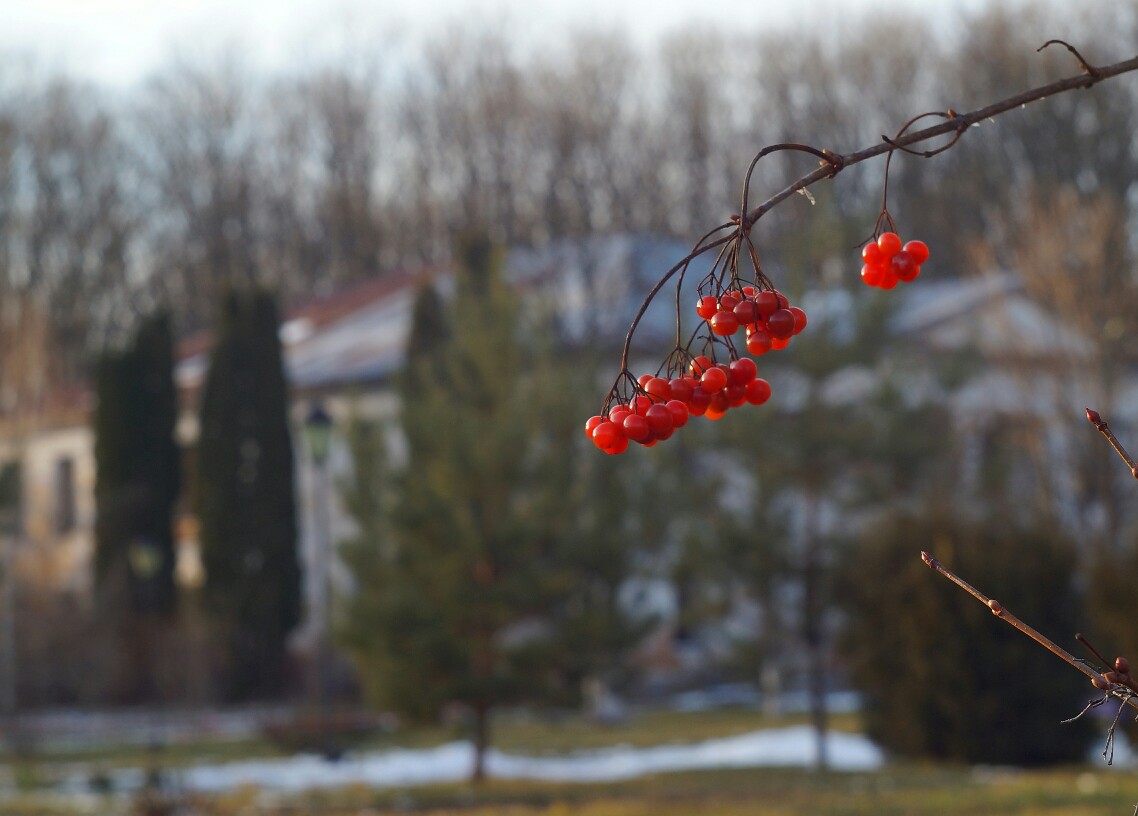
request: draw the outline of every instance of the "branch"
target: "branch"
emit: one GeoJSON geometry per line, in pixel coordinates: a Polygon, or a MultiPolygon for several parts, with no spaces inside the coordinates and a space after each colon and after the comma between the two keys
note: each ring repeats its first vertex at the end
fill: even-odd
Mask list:
{"type": "MultiPolygon", "coordinates": [[[[957,114],[949,108],[947,121],[895,139],[886,139],[871,147],[837,157],[841,168],[862,162],[896,149],[903,148],[951,133],[960,133],[975,124],[1036,101],[1075,89],[1091,87],[1102,80],[1138,69],[1138,55],[1128,60],[1108,66],[1091,69],[1079,56],[1084,73],[1035,88],[964,114],[957,114]]],[[[758,206],[747,214],[747,222],[752,223],[780,202],[800,190],[836,174],[835,164],[826,162],[816,170],[802,177],[758,206]]]]}
{"type": "Polygon", "coordinates": [[[882,141],[872,146],[844,155],[803,145],[780,144],[764,148],[751,163],[744,188],[741,211],[730,220],[708,231],[695,245],[689,254],[667,271],[650,291],[629,326],[622,351],[622,375],[626,369],[633,336],[650,303],[666,283],[698,257],[709,251],[747,234],[755,222],[780,202],[822,180],[832,178],[847,167],[898,150],[928,157],[944,151],[956,144],[967,129],[975,124],[1036,101],[1072,90],[1089,88],[1101,81],[1138,69],[1138,56],[1109,66],[1093,67],[1071,45],[1059,40],[1049,40],[1039,50],[1053,44],[1063,45],[1074,55],[1083,72],[1024,92],[963,114],[957,113],[950,108],[943,114],[923,114],[909,121],[906,128],[918,119],[931,115],[945,116],[945,121],[922,130],[900,134],[894,138],[882,137],[882,141]],[[798,179],[751,210],[746,211],[750,176],[758,160],[774,151],[788,149],[809,152],[821,158],[818,168],[798,179]],[[928,151],[915,151],[910,147],[947,134],[954,134],[948,143],[928,151]],[[728,234],[713,239],[717,234],[729,230],[728,234]]]}
{"type": "Polygon", "coordinates": [[[1127,684],[1115,681],[1120,678],[1118,672],[1106,672],[1109,677],[1094,670],[1084,662],[1075,658],[1065,650],[1021,620],[995,600],[991,599],[956,575],[927,552],[922,552],[921,557],[925,564],[963,589],[989,608],[994,614],[1087,676],[1095,687],[1112,695],[1138,710],[1138,699],[1127,684]]]}
{"type": "Polygon", "coordinates": [[[1115,436],[1109,427],[1107,422],[1101,418],[1098,412],[1089,408],[1085,408],[1087,418],[1106,439],[1130,469],[1134,478],[1138,479],[1138,465],[1115,436]]]}

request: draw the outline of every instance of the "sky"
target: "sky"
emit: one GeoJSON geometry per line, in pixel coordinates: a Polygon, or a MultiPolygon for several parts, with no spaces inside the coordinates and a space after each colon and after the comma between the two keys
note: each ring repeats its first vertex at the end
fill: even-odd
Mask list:
{"type": "Polygon", "coordinates": [[[979,7],[989,0],[756,0],[725,2],[702,0],[244,0],[236,3],[231,0],[0,0],[0,53],[30,55],[38,63],[111,87],[129,87],[175,57],[188,58],[222,48],[236,48],[257,67],[272,70],[347,48],[371,48],[381,43],[412,44],[440,28],[498,23],[517,33],[518,41],[538,47],[553,40],[569,27],[625,28],[638,45],[649,45],[662,34],[701,23],[721,30],[733,26],[749,30],[805,24],[834,28],[871,10],[875,15],[934,6],[941,13],[979,7]]]}

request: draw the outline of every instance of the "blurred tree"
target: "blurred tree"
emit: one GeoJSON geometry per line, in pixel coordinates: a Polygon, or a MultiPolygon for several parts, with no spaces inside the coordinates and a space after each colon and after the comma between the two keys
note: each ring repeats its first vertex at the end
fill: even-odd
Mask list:
{"type": "Polygon", "coordinates": [[[298,559],[293,450],[288,419],[288,396],[278,331],[279,323],[273,295],[263,289],[233,290],[225,299],[202,398],[195,492],[198,505],[202,559],[206,575],[202,603],[215,621],[225,654],[221,689],[225,700],[259,699],[279,694],[288,684],[286,637],[299,621],[301,573],[298,559]]]}
{"type": "Polygon", "coordinates": [[[160,313],[143,320],[129,349],[105,353],[98,364],[96,382],[97,405],[94,417],[97,503],[95,574],[97,584],[104,588],[115,580],[128,586],[129,604],[133,612],[169,616],[176,606],[173,510],[181,491],[180,454],[175,435],[178,408],[173,373],[173,346],[169,314],[160,313]]]}
{"type": "Polygon", "coordinates": [[[993,616],[991,612],[947,581],[933,579],[917,555],[923,547],[971,583],[997,598],[1018,616],[1062,645],[1083,613],[1076,585],[1075,550],[1055,528],[1023,528],[998,517],[971,521],[946,506],[928,506],[915,515],[899,512],[866,532],[843,564],[845,574],[859,578],[843,583],[841,600],[851,617],[843,649],[855,686],[864,693],[866,734],[888,750],[904,757],[1030,766],[1083,760],[1090,724],[1085,720],[1063,725],[1058,722],[1064,711],[1074,716],[1093,695],[1083,676],[1058,664],[1055,657],[993,616]],[[877,578],[889,576],[887,592],[877,578]]]}
{"type": "Polygon", "coordinates": [[[581,683],[633,633],[620,614],[616,595],[629,563],[617,529],[604,527],[607,517],[589,503],[603,487],[581,475],[596,468],[581,439],[578,411],[566,407],[563,372],[519,335],[519,306],[501,277],[499,254],[485,240],[473,239],[462,245],[453,302],[441,308],[432,288],[423,289],[416,308],[407,368],[400,380],[400,427],[407,451],[390,472],[383,469],[382,446],[374,431],[358,430],[353,438],[359,466],[344,494],[362,532],[345,548],[359,586],[367,588],[350,599],[343,634],[377,700],[409,716],[432,717],[448,702],[462,702],[471,713],[476,754],[472,777],[482,779],[492,710],[503,705],[531,701],[571,701],[579,697],[581,683]]]}

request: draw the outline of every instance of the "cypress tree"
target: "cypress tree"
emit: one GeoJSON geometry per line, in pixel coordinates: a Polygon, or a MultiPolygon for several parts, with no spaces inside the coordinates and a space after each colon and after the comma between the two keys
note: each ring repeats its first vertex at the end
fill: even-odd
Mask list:
{"type": "Polygon", "coordinates": [[[288,394],[278,333],[279,322],[274,299],[267,291],[230,291],[225,300],[202,399],[196,482],[202,556],[206,577],[202,602],[217,626],[223,653],[221,692],[225,699],[238,700],[278,695],[284,688],[287,674],[286,637],[300,620],[301,576],[298,558],[293,451],[288,420],[288,394]]]}
{"type": "Polygon", "coordinates": [[[105,592],[116,581],[126,585],[132,611],[168,616],[176,607],[173,513],[181,489],[180,452],[174,435],[177,418],[177,395],[173,375],[173,347],[169,315],[160,312],[142,322],[129,349],[105,354],[98,363],[96,376],[97,406],[94,419],[96,466],[96,582],[105,592]]]}

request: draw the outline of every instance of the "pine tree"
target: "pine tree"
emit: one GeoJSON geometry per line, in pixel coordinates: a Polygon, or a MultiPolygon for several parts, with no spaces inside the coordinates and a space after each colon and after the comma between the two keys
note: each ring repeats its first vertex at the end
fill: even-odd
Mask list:
{"type": "Polygon", "coordinates": [[[407,715],[430,719],[448,702],[463,703],[471,713],[475,749],[474,779],[482,778],[492,710],[511,703],[576,700],[582,679],[628,640],[630,629],[619,616],[616,590],[629,569],[618,526],[591,542],[580,536],[584,492],[576,486],[588,452],[579,426],[580,408],[565,409],[565,380],[550,369],[550,357],[532,343],[519,343],[519,305],[500,275],[500,256],[486,241],[467,242],[460,256],[454,300],[443,309],[435,292],[425,289],[418,298],[406,370],[400,379],[401,412],[399,422],[407,456],[388,473],[389,502],[365,501],[376,489],[376,436],[356,439],[356,485],[345,494],[356,517],[369,519],[346,551],[361,590],[349,603],[344,638],[379,701],[407,715]]]}
{"type": "Polygon", "coordinates": [[[288,419],[288,399],[274,298],[266,291],[231,292],[226,298],[202,400],[196,483],[203,565],[206,575],[202,601],[218,627],[224,654],[222,693],[227,700],[250,699],[280,694],[286,681],[286,637],[299,621],[301,600],[301,573],[298,559],[293,450],[288,419]]]}

